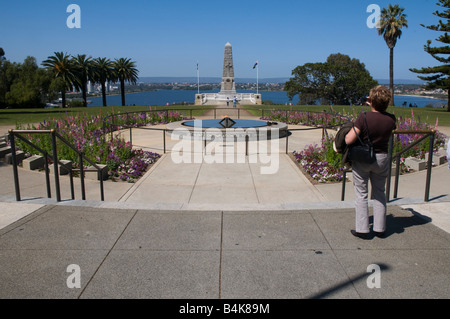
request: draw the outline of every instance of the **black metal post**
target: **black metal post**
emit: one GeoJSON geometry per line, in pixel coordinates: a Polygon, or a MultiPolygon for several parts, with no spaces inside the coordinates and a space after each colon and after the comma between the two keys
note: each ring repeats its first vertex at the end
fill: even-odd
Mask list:
{"type": "Polygon", "coordinates": [[[15,150],[15,139],[14,134],[12,130],[10,130],[9,133],[10,144],[12,153],[11,152],[12,158],[13,169],[14,181],[16,197],[16,201],[21,201],[20,190],[18,174],[17,161],[15,150]]]}
{"type": "Polygon", "coordinates": [[[49,165],[48,160],[49,156],[47,152],[46,152],[42,155],[44,155],[44,164],[46,181],[47,195],[48,198],[51,198],[51,193],[50,180],[49,169],[49,165]]]}
{"type": "Polygon", "coordinates": [[[431,134],[430,134],[429,153],[427,167],[426,184],[424,201],[427,202],[429,201],[430,184],[431,180],[431,173],[433,160],[432,162],[434,146],[435,132],[434,130],[431,134]]]}
{"type": "Polygon", "coordinates": [[[391,184],[392,164],[392,159],[393,149],[394,133],[392,133],[390,137],[389,143],[388,156],[388,160],[389,166],[388,170],[388,174],[386,182],[386,202],[388,203],[390,200],[390,188],[391,184]]]}
{"type": "Polygon", "coordinates": [[[341,197],[341,201],[344,201],[345,197],[346,182],[346,178],[347,172],[344,168],[343,173],[343,179],[342,186],[341,197]]]}
{"type": "Polygon", "coordinates": [[[51,130],[52,146],[54,166],[55,185],[56,191],[57,202],[61,202],[61,196],[60,185],[59,176],[58,161],[57,150],[55,130],[51,130]]]}
{"type": "Polygon", "coordinates": [[[287,130],[286,139],[286,154],[288,154],[288,148],[289,136],[289,132],[291,131],[287,130]]]}
{"type": "Polygon", "coordinates": [[[245,137],[245,141],[246,145],[245,143],[246,151],[246,156],[248,156],[248,152],[249,140],[249,135],[246,135],[245,137]]]}
{"type": "Polygon", "coordinates": [[[166,152],[166,129],[164,129],[163,132],[163,141],[164,155],[166,152]]]}
{"type": "Polygon", "coordinates": [[[132,128],[130,125],[130,145],[132,146],[133,145],[132,140],[132,128]]]}
{"type": "Polygon", "coordinates": [[[81,190],[82,196],[82,200],[84,200],[86,199],[85,192],[84,172],[83,156],[81,151],[79,154],[80,176],[81,190]]]}
{"type": "Polygon", "coordinates": [[[400,156],[399,154],[396,158],[396,167],[395,178],[394,191],[393,198],[397,198],[398,188],[399,181],[400,169],[400,156]]]}
{"type": "Polygon", "coordinates": [[[100,170],[100,183],[101,201],[104,201],[104,193],[103,176],[103,170],[106,168],[102,167],[100,170]]]}
{"type": "Polygon", "coordinates": [[[73,174],[72,170],[69,171],[70,177],[70,181],[71,195],[71,199],[73,200],[75,199],[74,186],[73,178],[73,174]]]}

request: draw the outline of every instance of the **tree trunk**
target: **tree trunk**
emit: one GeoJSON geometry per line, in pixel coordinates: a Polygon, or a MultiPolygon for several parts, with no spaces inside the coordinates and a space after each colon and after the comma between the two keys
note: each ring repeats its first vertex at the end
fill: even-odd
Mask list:
{"type": "Polygon", "coordinates": [[[107,106],[106,95],[106,87],[105,82],[102,82],[101,84],[102,92],[103,106],[105,107],[107,106]]]}
{"type": "Polygon", "coordinates": [[[86,82],[83,86],[82,90],[83,102],[83,106],[86,107],[87,107],[87,84],[86,82]]]}
{"type": "Polygon", "coordinates": [[[122,102],[122,106],[125,106],[125,85],[124,81],[125,83],[124,79],[120,79],[121,87],[121,92],[122,102]]]}
{"type": "Polygon", "coordinates": [[[65,108],[66,106],[66,94],[65,90],[62,90],[61,95],[62,93],[62,108],[65,108]]]}
{"type": "Polygon", "coordinates": [[[394,48],[390,48],[390,64],[389,68],[390,76],[390,83],[391,99],[389,104],[390,106],[394,106],[394,70],[393,66],[394,62],[393,59],[394,53],[394,48]]]}

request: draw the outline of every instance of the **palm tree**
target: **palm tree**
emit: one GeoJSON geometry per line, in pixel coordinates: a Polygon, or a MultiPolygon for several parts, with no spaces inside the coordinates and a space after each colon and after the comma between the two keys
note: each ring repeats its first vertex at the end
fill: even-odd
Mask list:
{"type": "Polygon", "coordinates": [[[69,55],[65,53],[61,52],[55,52],[53,56],[49,56],[48,59],[42,62],[42,65],[52,72],[56,79],[59,79],[61,82],[61,87],[60,87],[62,98],[62,107],[65,108],[66,106],[66,90],[72,87],[75,81],[75,70],[73,62],[69,55]]]}
{"type": "Polygon", "coordinates": [[[112,80],[115,78],[114,71],[113,66],[114,68],[113,62],[109,60],[111,59],[105,58],[98,58],[93,61],[94,71],[94,78],[96,82],[101,84],[102,91],[103,105],[103,106],[107,106],[106,95],[106,83],[108,80],[112,80]]]}
{"type": "Polygon", "coordinates": [[[131,59],[121,58],[114,61],[114,68],[117,79],[120,81],[121,88],[122,106],[125,106],[125,81],[130,82],[134,84],[138,81],[138,71],[135,66],[135,62],[132,62],[131,59]]]}
{"type": "Polygon", "coordinates": [[[393,106],[394,102],[393,60],[394,48],[398,40],[401,36],[403,27],[408,27],[408,21],[406,20],[406,16],[403,12],[405,8],[400,8],[399,5],[388,5],[388,7],[382,9],[378,29],[378,34],[382,35],[387,45],[390,50],[390,82],[391,98],[390,105],[393,106]]]}
{"type": "Polygon", "coordinates": [[[73,58],[73,62],[75,66],[76,70],[76,81],[75,86],[80,89],[81,89],[83,98],[83,106],[87,108],[87,85],[88,81],[93,79],[93,62],[91,57],[88,57],[84,54],[73,58]]]}

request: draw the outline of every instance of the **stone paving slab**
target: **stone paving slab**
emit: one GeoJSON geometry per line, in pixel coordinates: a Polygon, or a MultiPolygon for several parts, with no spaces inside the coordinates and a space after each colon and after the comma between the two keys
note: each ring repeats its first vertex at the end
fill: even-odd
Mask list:
{"type": "Polygon", "coordinates": [[[183,299],[254,298],[288,299],[313,298],[448,298],[450,294],[450,234],[411,213],[396,206],[389,207],[387,237],[382,239],[361,240],[348,233],[354,222],[354,209],[340,209],[332,212],[318,210],[261,212],[257,211],[216,211],[206,212],[184,211],[161,211],[110,209],[48,205],[0,230],[0,298],[179,298],[183,299]],[[381,288],[369,288],[367,267],[372,264],[381,265],[381,288]],[[71,274],[66,268],[74,263],[81,269],[81,287],[69,289],[66,283],[71,274]]]}

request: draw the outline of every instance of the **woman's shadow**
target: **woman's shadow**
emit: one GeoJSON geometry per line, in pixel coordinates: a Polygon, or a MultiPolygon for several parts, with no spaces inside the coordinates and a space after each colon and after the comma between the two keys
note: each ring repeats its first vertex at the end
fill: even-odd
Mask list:
{"type": "MultiPolygon", "coordinates": [[[[394,234],[400,234],[404,232],[406,228],[410,228],[411,227],[424,225],[431,222],[432,220],[431,218],[423,215],[419,213],[411,208],[404,209],[409,212],[413,215],[407,216],[397,216],[390,214],[386,216],[386,230],[383,237],[386,238],[394,234]]],[[[369,218],[369,223],[373,225],[373,214],[369,218]]]]}

